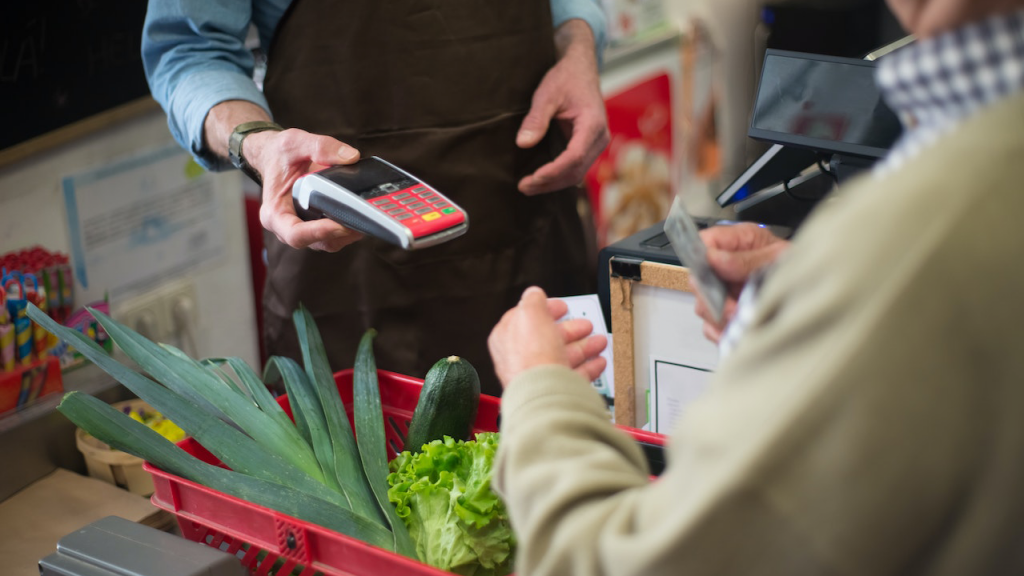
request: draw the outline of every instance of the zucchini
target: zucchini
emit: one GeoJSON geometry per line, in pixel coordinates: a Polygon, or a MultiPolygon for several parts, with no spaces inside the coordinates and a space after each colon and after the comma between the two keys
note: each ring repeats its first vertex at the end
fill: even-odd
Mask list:
{"type": "Polygon", "coordinates": [[[422,390],[409,427],[404,449],[413,453],[419,453],[423,445],[447,436],[457,440],[469,440],[478,410],[480,394],[480,382],[476,370],[468,361],[457,356],[450,356],[440,360],[433,365],[426,376],[422,390]]]}

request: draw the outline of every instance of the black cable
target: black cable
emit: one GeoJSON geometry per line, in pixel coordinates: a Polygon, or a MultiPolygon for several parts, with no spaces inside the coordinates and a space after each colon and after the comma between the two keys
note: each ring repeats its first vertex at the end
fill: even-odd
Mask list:
{"type": "Polygon", "coordinates": [[[810,198],[802,197],[792,192],[789,186],[789,181],[787,180],[782,182],[784,192],[792,199],[799,202],[816,202],[819,200],[816,198],[810,198]]]}
{"type": "MultiPolygon", "coordinates": [[[[814,196],[810,197],[806,196],[801,196],[793,192],[789,185],[790,180],[786,180],[782,182],[783,190],[787,196],[796,201],[801,202],[808,202],[815,203],[821,200],[823,196],[814,196]]],[[[829,176],[833,183],[837,185],[838,183],[834,172],[826,168],[824,162],[824,158],[819,155],[816,164],[820,172],[829,176]]],[[[808,180],[804,182],[811,182],[808,180]]]]}
{"type": "Polygon", "coordinates": [[[798,202],[811,202],[806,198],[802,198],[793,193],[790,189],[790,180],[782,180],[782,191],[787,196],[798,202]]]}

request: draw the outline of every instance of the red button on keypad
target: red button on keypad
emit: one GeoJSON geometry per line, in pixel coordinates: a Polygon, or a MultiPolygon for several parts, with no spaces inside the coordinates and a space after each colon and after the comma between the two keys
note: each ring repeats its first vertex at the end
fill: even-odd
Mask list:
{"type": "Polygon", "coordinates": [[[435,233],[465,221],[465,215],[453,207],[438,194],[422,185],[416,185],[370,201],[384,212],[410,229],[414,237],[419,238],[435,233]]]}

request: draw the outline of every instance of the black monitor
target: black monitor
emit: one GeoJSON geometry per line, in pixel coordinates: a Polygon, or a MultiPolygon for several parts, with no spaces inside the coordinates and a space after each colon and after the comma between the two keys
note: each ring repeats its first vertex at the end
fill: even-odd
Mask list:
{"type": "Polygon", "coordinates": [[[802,148],[825,154],[842,154],[876,159],[884,156],[902,130],[899,120],[882,99],[874,77],[875,61],[768,49],[766,53],[749,132],[750,137],[782,145],[802,148]]]}

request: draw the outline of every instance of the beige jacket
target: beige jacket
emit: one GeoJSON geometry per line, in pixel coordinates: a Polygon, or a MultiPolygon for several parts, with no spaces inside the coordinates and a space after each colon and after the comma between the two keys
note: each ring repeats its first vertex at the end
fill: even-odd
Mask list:
{"type": "Polygon", "coordinates": [[[954,133],[884,180],[865,177],[814,214],[763,288],[755,322],[713,379],[712,390],[683,415],[668,447],[669,468],[651,484],[639,448],[608,424],[602,402],[588,384],[564,367],[542,367],[520,375],[503,396],[502,442],[494,483],[506,499],[520,540],[517,571],[520,575],[745,575],[1024,575],[1024,96],[1015,97],[970,118],[954,133]]]}

